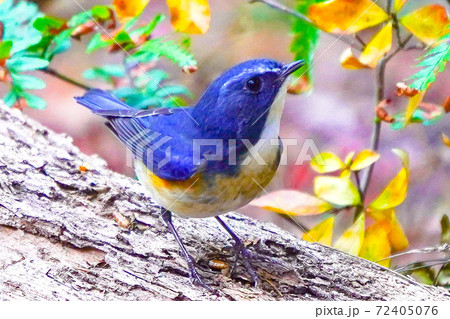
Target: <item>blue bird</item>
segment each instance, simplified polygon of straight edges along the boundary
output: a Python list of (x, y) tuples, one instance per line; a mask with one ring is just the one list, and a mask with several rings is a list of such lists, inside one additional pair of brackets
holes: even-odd
[(239, 238), (223, 221), (218, 215), (240, 208), (254, 199), (271, 180), (279, 165), (282, 147), (278, 137), (286, 90), (286, 78), (304, 64), (302, 60), (283, 65), (271, 59), (258, 59), (244, 62), (229, 69), (210, 84), (195, 106), (189, 107), (137, 110), (127, 105), (109, 93), (98, 89), (91, 90), (81, 97), (76, 97), (76, 101), (107, 120), (107, 125), (113, 132), (131, 151), (135, 160), (135, 170), (140, 182), (147, 187), (156, 203), (162, 207), (162, 218), (174, 236), (188, 265), (190, 277), (193, 282), (208, 288), (196, 269), (194, 260), (186, 250), (172, 222), (172, 212), (183, 217), (215, 217), (235, 241), (236, 263), (239, 255), (256, 286), (258, 278), (249, 260), (249, 253)]

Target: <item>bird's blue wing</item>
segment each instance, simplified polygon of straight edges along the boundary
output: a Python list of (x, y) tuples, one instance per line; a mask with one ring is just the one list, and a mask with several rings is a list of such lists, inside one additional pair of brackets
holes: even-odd
[[(119, 117), (110, 119), (110, 125), (113, 131), (118, 137), (132, 152), (135, 158), (143, 161), (147, 168), (151, 170), (157, 176), (166, 180), (186, 180), (190, 178), (197, 172), (200, 165), (198, 161), (194, 162), (192, 151), (192, 139), (182, 134), (182, 130), (174, 129), (174, 122), (166, 115), (157, 115), (157, 117), (164, 117), (164, 119), (158, 119), (153, 116), (131, 118)], [(183, 121), (183, 116), (177, 116), (178, 124)], [(181, 115), (180, 111), (176, 111)]]
[(90, 91), (83, 96), (76, 98), (77, 102), (88, 108), (93, 112), (104, 117), (108, 120), (107, 125), (132, 152), (136, 159), (142, 160), (149, 170), (159, 177), (168, 180), (186, 180), (190, 178), (198, 171), (200, 163), (194, 163), (192, 151), (192, 135), (188, 134), (192, 129), (192, 120), (189, 115), (189, 108), (164, 108), (145, 110), (137, 110), (127, 105), (109, 93), (102, 90), (95, 89)]

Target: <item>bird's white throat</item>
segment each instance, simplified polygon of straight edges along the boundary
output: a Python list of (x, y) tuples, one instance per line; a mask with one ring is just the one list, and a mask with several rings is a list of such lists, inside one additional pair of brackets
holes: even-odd
[(269, 109), (265, 123), (260, 138), (271, 139), (278, 138), (280, 129), (280, 124), (285, 102), (285, 98), (287, 87), (287, 82), (285, 82), (280, 89), (273, 102)]

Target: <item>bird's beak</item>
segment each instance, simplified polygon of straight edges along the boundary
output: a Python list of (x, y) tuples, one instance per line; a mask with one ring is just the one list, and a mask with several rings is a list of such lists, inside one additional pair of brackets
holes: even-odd
[(282, 69), (281, 75), (280, 76), (283, 80), (285, 79), (291, 74), (297, 70), (304, 65), (304, 60), (297, 60), (299, 61), (292, 62), (283, 66)]

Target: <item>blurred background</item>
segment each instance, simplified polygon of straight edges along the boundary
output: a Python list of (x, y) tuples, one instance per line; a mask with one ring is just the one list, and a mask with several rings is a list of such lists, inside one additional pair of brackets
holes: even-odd
[[(306, 161), (303, 165), (294, 165), (303, 139), (313, 139), (320, 151), (333, 151), (343, 159), (350, 151), (359, 151), (369, 147), (373, 121), (374, 103), (374, 70), (346, 70), (339, 64), (339, 55), (348, 47), (327, 34), (322, 34), (314, 65), (314, 90), (308, 94), (287, 96), (285, 112), (282, 119), (281, 137), (299, 139), (299, 147), (290, 147), (288, 166), (280, 167), (275, 178), (269, 186), (269, 190), (294, 189), (312, 193), (312, 182), (315, 175)], [(418, 124), (412, 125), (403, 130), (393, 131), (388, 124), (383, 124), (380, 145), (381, 159), (377, 162), (369, 189), (368, 200), (375, 197), (400, 169), (400, 161), (390, 150), (400, 147), (410, 153), (411, 169), (409, 192), (405, 201), (396, 211), (413, 248), (432, 246), (439, 242), (441, 215), (450, 213), (450, 149), (443, 144), (440, 136), (442, 131), (450, 136), (450, 125), (448, 116), (435, 125), (426, 127)], [(192, 36), (191, 49), (198, 63), (198, 72), (186, 74), (172, 64), (161, 60), (157, 66), (171, 73), (173, 82), (183, 84), (193, 92), (196, 98), (189, 102), (194, 103), (204, 89), (215, 77), (228, 68), (247, 59), (266, 57), (286, 62), (293, 60), (289, 49), (291, 38), (290, 30), (292, 19), (287, 15), (274, 10), (261, 3), (251, 3), (241, 0), (211, 0), (211, 27), (205, 35)], [(127, 167), (126, 150), (103, 124), (103, 120), (76, 104), (73, 97), (84, 94), (82, 90), (51, 77), (46, 77), (47, 89), (37, 92), (48, 101), (48, 107), (41, 112), (27, 108), (23, 111), (55, 131), (72, 136), (76, 145), (86, 154), (98, 154), (105, 159), (112, 170), (134, 177), (133, 168)], [(88, 55), (84, 52), (89, 37), (84, 37), (80, 42), (74, 41), (74, 49), (56, 57), (52, 64), (53, 68), (90, 86), (106, 88), (103, 83), (89, 82), (81, 76), (83, 71), (92, 66), (117, 62), (123, 57), (119, 54), (106, 54), (103, 49)], [(392, 98), (394, 110), (403, 110), (408, 100), (394, 96), (395, 84), (406, 79), (416, 71), (412, 67), (422, 52), (413, 50), (399, 54), (388, 64), (386, 78), (386, 97)], [(48, 1), (35, 1), (44, 13), (67, 19), (81, 10), (75, 1)], [(259, 219), (271, 221), (301, 236), (302, 232), (289, 220), (269, 211), (247, 206), (239, 212)], [(450, 93), (450, 71), (444, 71), (425, 97), (426, 102), (441, 104)], [(169, 14), (165, 0), (151, 1), (144, 14), (149, 20), (157, 13)], [(169, 18), (156, 29), (156, 34), (165, 35), (173, 32)], [(301, 217), (301, 222), (310, 227), (314, 226), (322, 217)], [(92, 1), (76, 0), (83, 8), (91, 8)], [(408, 10), (424, 2), (412, 0), (404, 10)], [(97, 0), (94, 4), (111, 4), (108, 0)], [(284, 1), (290, 7), (295, 7), (295, 1)], [(433, 1), (446, 5), (446, 1)]]

